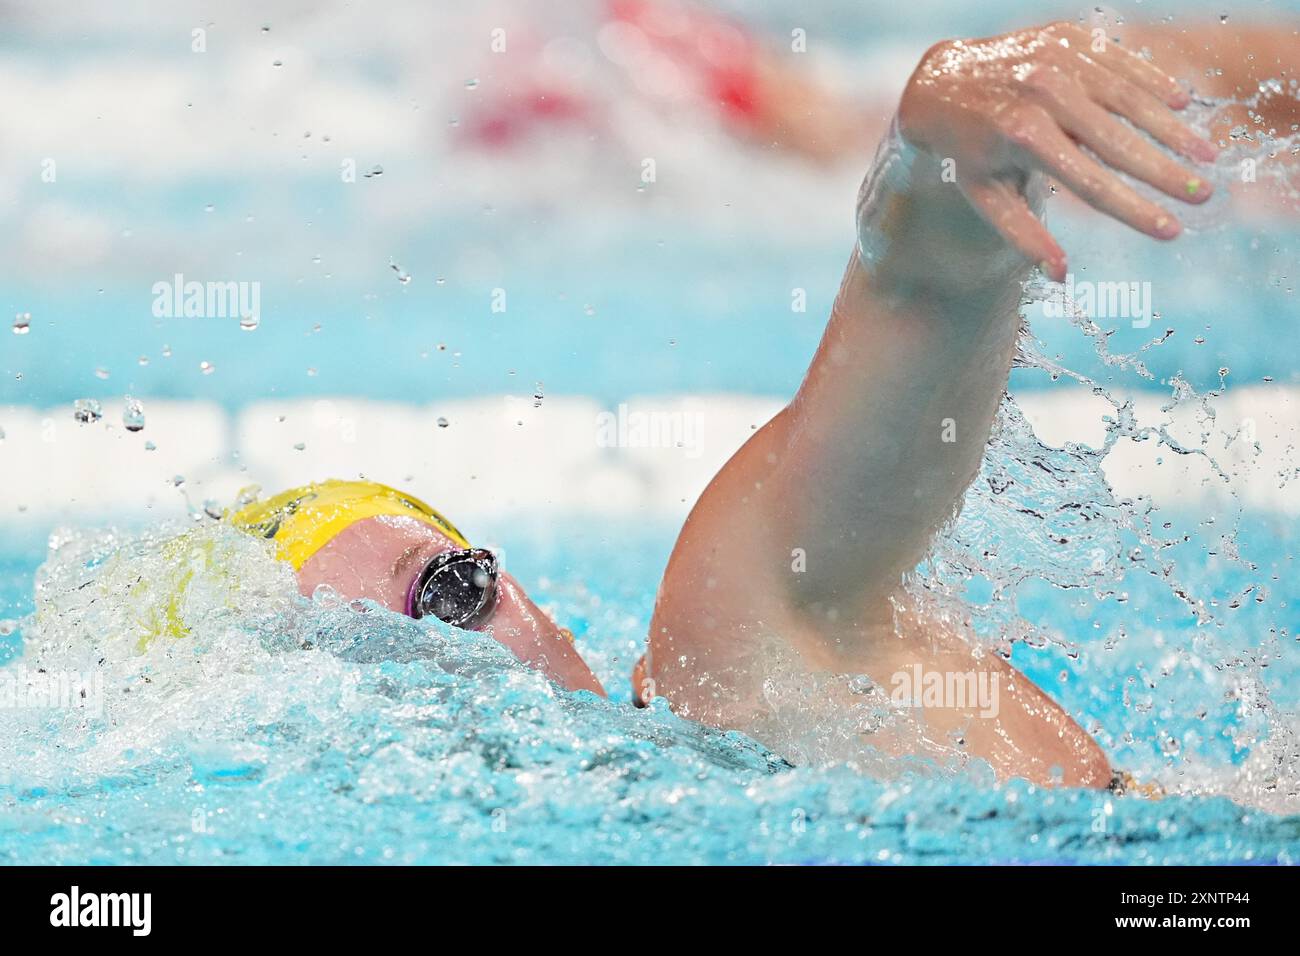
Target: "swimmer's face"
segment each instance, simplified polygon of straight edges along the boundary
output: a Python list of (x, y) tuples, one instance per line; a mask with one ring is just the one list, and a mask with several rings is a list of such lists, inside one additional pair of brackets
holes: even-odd
[[(298, 572), (300, 591), (309, 597), (320, 585), (328, 585), (348, 600), (367, 599), (400, 613), (407, 613), (408, 599), (416, 580), (436, 556), (460, 549), (459, 545), (429, 525), (409, 517), (381, 516), (357, 521), (338, 534), (304, 563)], [(497, 601), (490, 615), (473, 629), (489, 633), (522, 660), (568, 689), (587, 689), (603, 694), (601, 686), (564, 634), (528, 597), (512, 576), (502, 572), (497, 578)]]

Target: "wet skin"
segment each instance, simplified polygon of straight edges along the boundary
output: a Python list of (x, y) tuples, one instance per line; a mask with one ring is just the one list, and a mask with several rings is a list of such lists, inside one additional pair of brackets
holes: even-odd
[[(458, 550), (460, 546), (432, 527), (411, 517), (381, 516), (361, 520), (342, 531), (304, 563), (298, 573), (300, 591), (309, 596), (323, 583), (350, 599), (367, 599), (399, 613), (406, 613), (409, 593), (416, 579), (432, 559), (443, 552)], [(509, 648), (519, 660), (539, 670), (568, 690), (588, 690), (604, 696), (604, 689), (563, 632), (528, 596), (512, 576), (502, 571), (497, 581), (498, 601), (488, 620), (476, 630), (484, 631)]]

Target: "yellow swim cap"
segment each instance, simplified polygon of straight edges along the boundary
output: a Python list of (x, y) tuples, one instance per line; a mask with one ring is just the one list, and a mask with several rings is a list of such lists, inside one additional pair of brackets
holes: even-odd
[(298, 571), (308, 559), (338, 534), (356, 522), (371, 517), (387, 515), (413, 518), (433, 527), (464, 548), (470, 547), (465, 537), (440, 514), (422, 501), (388, 486), (373, 482), (330, 480), (285, 491), (265, 501), (254, 502), (227, 516), (234, 526), (256, 535), (275, 540), (277, 556)]

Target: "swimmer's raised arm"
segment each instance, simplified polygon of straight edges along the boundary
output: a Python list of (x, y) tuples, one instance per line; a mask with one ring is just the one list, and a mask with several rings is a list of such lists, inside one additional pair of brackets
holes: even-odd
[[(1172, 239), (1181, 229), (1173, 213), (1140, 196), (1115, 174), (1120, 169), (1183, 201), (1200, 202), (1210, 190), (1196, 173), (1116, 118), (1116, 114), (1185, 156), (1210, 160), (1215, 149), (1188, 130), (1175, 116), (1189, 96), (1150, 64), (1113, 45), (1093, 50), (1090, 33), (1072, 24), (1060, 24), (984, 40), (943, 43), (929, 50), (902, 97), (893, 135), (883, 146), (859, 198), (860, 245), (852, 256), (821, 345), (794, 400), (735, 455), (706, 490), (682, 532), (668, 567), (654, 618), (645, 674), (675, 707), (712, 722), (739, 726), (765, 709), (762, 666), (755, 666), (755, 643), (778, 635), (811, 667), (841, 673), (869, 673), (879, 682), (923, 652), (944, 667), (939, 635), (914, 646), (888, 639), (900, 633), (895, 613), (901, 578), (923, 557), (936, 530), (952, 517), (979, 466), (1009, 371), (1018, 332), (1021, 285), (1037, 262), (1056, 279), (1065, 277), (1066, 255), (1034, 211), (1045, 173), (1101, 211), (1155, 238)], [(1097, 784), (1105, 763), (1094, 743), (1026, 679), (985, 742), (967, 732), (970, 748), (1010, 773), (1035, 734), (1063, 751), (1044, 762), (1068, 767), (1066, 781)]]
[(1069, 23), (985, 40), (942, 43), (929, 51), (902, 95), (894, 136), (885, 144), (859, 198), (859, 251), (851, 260), (824, 339), (800, 391), (773, 430), (779, 457), (760, 495), (791, 543), (819, 553), (819, 572), (786, 577), (798, 605), (841, 604), (840, 614), (867, 614), (923, 556), (934, 530), (950, 517), (978, 468), (1010, 366), (1019, 323), (1020, 285), (1036, 262), (1055, 280), (1065, 279), (1067, 257), (1035, 211), (1046, 174), (1097, 209), (1156, 239), (1172, 239), (1181, 229), (1175, 214), (1140, 196), (1115, 173), (1119, 169), (1182, 201), (1202, 202), (1211, 190), (1198, 174), (1118, 119), (1116, 113), (1184, 156), (1211, 161), (1218, 151), (1181, 124), (1175, 112), (1190, 100), (1173, 81), (1133, 54), (1109, 43), (1095, 51), (1090, 32)]

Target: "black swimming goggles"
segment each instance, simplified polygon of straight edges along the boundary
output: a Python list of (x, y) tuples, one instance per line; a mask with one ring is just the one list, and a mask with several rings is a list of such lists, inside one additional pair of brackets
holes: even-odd
[(429, 615), (458, 628), (473, 629), (485, 623), (497, 605), (498, 562), (495, 555), (486, 549), (470, 548), (438, 554), (427, 566), (414, 583), (408, 596), (407, 614), (416, 619)]

